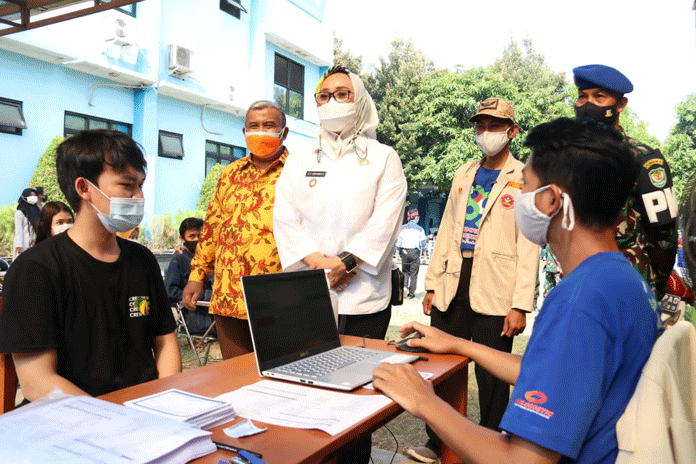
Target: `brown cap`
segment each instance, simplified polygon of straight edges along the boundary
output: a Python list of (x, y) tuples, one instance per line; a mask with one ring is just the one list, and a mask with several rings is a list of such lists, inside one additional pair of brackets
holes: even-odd
[(480, 103), (476, 114), (469, 119), (470, 122), (474, 122), (480, 115), (488, 115), (497, 118), (504, 119), (508, 119), (514, 122), (514, 111), (511, 105), (505, 100), (501, 98), (488, 98)]

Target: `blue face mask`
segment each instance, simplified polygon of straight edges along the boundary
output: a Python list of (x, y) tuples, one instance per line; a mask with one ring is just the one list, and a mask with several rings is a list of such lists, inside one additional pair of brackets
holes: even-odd
[(123, 232), (130, 230), (138, 226), (142, 220), (144, 215), (144, 198), (131, 198), (109, 197), (95, 185), (88, 180), (88, 182), (107, 198), (109, 199), (110, 203), (109, 215), (106, 215), (99, 211), (94, 204), (90, 202), (97, 212), (100, 221), (103, 225), (110, 233)]

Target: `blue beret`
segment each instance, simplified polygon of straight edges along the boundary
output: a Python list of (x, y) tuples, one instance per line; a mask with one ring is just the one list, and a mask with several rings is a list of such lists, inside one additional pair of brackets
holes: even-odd
[(627, 77), (617, 70), (608, 66), (596, 64), (577, 67), (573, 69), (574, 79), (575, 83), (580, 90), (584, 90), (590, 88), (601, 88), (621, 94), (630, 93), (633, 89), (633, 85)]

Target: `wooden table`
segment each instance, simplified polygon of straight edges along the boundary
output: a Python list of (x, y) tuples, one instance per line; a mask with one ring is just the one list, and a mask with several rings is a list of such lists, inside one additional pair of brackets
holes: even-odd
[[(267, 464), (317, 464), (325, 461), (358, 438), (371, 433), (401, 413), (403, 409), (393, 402), (381, 410), (347, 430), (335, 436), (316, 430), (295, 429), (255, 422), (259, 427), (268, 427), (267, 432), (236, 440), (224, 434), (223, 429), (232, 423), (227, 423), (212, 429), (214, 440), (262, 453)], [(258, 373), (253, 353), (191, 370), (174, 376), (145, 383), (104, 395), (102, 399), (118, 403), (173, 388), (213, 397), (262, 380)], [(462, 413), (466, 414), (468, 359), (457, 355), (438, 355), (426, 353), (428, 361), (418, 361), (414, 364), (418, 370), (435, 374), (432, 380), (439, 394)], [(229, 459), (235, 453), (219, 450), (217, 452), (192, 461), (197, 464), (217, 464), (220, 459)], [(388, 346), (386, 341), (367, 339), (366, 346), (370, 348), (394, 351), (394, 346)], [(448, 450), (443, 448), (443, 463), (448, 464), (460, 461)], [(341, 336), (342, 344), (357, 345), (362, 343), (362, 338), (357, 337)], [(377, 394), (370, 389), (360, 388), (354, 394)], [(242, 420), (238, 417), (234, 422)]]

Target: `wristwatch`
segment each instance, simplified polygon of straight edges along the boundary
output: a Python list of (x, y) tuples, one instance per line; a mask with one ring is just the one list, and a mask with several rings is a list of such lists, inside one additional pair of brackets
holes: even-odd
[(339, 254), (338, 256), (346, 267), (346, 272), (349, 273), (354, 271), (357, 267), (357, 263), (353, 254), (349, 252), (345, 251)]

